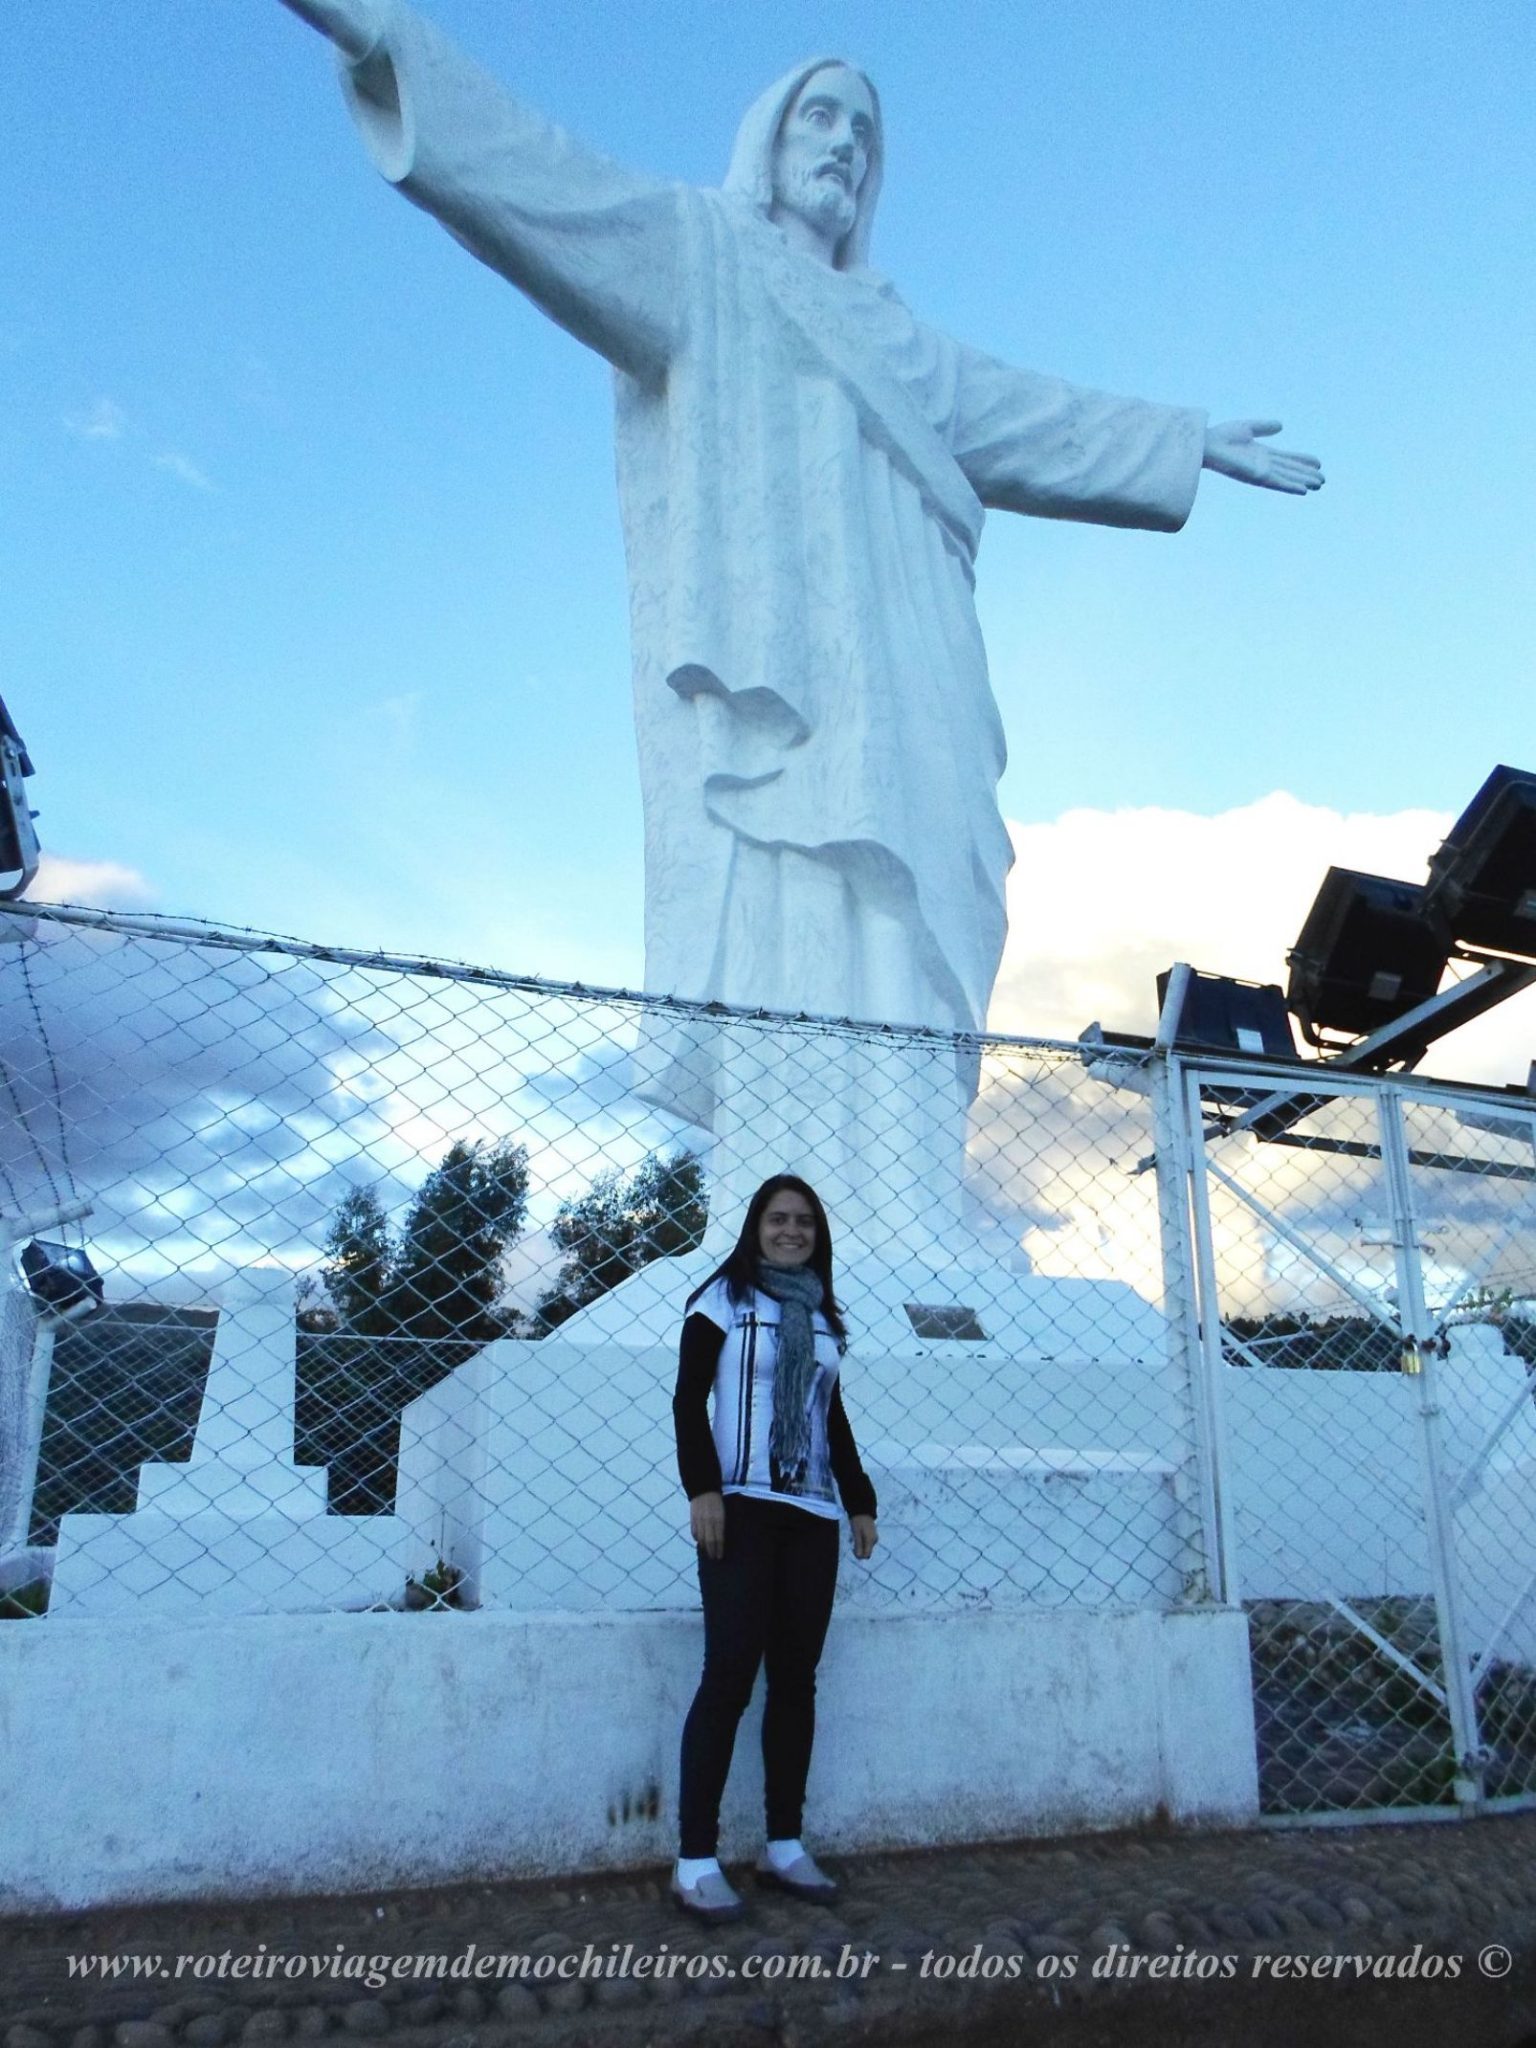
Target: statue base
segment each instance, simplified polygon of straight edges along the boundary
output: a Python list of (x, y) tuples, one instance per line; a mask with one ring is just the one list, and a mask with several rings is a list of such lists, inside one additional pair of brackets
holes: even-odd
[(140, 1470), (136, 1509), (129, 1514), (71, 1513), (61, 1519), (49, 1612), (56, 1617), (190, 1613), (318, 1612), (398, 1603), (405, 1590), (409, 1533), (396, 1516), (349, 1517), (328, 1513), (326, 1473), (294, 1462), (295, 1336), (292, 1275), (284, 1270), (255, 1268), (235, 1276), (225, 1287), (192, 1455), (186, 1462), (147, 1463)]

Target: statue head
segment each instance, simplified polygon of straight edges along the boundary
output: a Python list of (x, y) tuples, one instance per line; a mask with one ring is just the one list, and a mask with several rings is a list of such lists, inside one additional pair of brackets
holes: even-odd
[(883, 129), (878, 95), (863, 73), (837, 59), (821, 58), (800, 66), (776, 82), (751, 106), (739, 129), (725, 185), (766, 216), (799, 215), (821, 234), (835, 237), (834, 264), (849, 270), (865, 264), (883, 167)]

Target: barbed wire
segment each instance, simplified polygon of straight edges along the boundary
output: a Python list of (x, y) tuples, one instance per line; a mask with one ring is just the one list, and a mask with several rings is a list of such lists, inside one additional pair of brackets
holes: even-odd
[[(129, 912), (68, 903), (46, 904), (29, 901), (0, 902), (0, 918), (30, 920), (256, 954), (276, 953), (321, 964), (451, 981), (549, 998), (640, 1007), (690, 1019), (779, 1024), (942, 1045), (967, 1050), (1017, 1046), (1082, 1055), (1083, 1042), (996, 1032), (957, 1032), (919, 1025), (894, 1025), (842, 1016), (768, 1010), (622, 987), (528, 975), (443, 957), (322, 943), (254, 928), (147, 912)], [(1094, 1059), (1133, 1068), (1145, 1062), (1143, 1051), (1096, 1041), (1091, 1049)]]

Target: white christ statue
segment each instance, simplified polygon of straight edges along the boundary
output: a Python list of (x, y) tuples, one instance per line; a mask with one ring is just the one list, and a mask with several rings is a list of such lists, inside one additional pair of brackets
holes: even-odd
[[(884, 156), (880, 104), (871, 82), (841, 61), (815, 60), (779, 80), (746, 113), (720, 190), (650, 180), (609, 162), (528, 109), (397, 0), (285, 0), (338, 47), (347, 99), (384, 177), (615, 369), (619, 489), (630, 586), (636, 723), (645, 821), (645, 981), (652, 991), (737, 1006), (971, 1032), (982, 1030), (1004, 940), (1009, 843), (995, 794), (1006, 756), (972, 595), (975, 556), (986, 509), (1175, 532), (1189, 515), (1202, 468), (1284, 493), (1305, 494), (1323, 481), (1316, 460), (1273, 447), (1271, 420), (1208, 427), (1202, 412), (1106, 394), (995, 361), (918, 320), (867, 260)], [(718, 1128), (718, 1078), (698, 1051), (655, 1075), (647, 1094), (692, 1122)]]

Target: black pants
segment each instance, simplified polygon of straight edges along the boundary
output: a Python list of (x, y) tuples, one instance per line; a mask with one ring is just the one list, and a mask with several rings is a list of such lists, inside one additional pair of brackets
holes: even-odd
[(767, 1833), (772, 1840), (800, 1835), (805, 1788), (814, 1736), (816, 1671), (831, 1613), (839, 1559), (839, 1522), (799, 1507), (727, 1494), (724, 1556), (716, 1561), (699, 1552), (698, 1567), (705, 1623), (705, 1662), (700, 1686), (685, 1722), (681, 1748), (680, 1853), (684, 1858), (711, 1857), (717, 1853), (719, 1811), (739, 1720), (748, 1703), (759, 1667), (766, 1662), (766, 1700), (762, 1727)]

